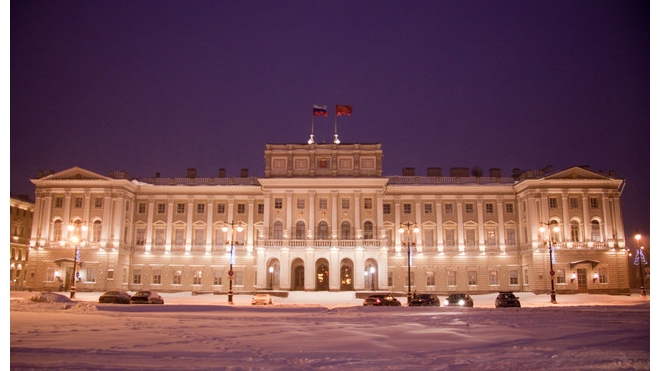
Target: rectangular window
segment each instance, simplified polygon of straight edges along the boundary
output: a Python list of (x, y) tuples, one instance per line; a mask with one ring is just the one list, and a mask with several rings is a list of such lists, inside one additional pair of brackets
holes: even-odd
[(452, 229), (447, 229), (444, 231), (445, 241), (445, 246), (452, 246), (450, 247), (456, 246), (455, 241), (454, 234), (454, 230)]
[(429, 229), (424, 229), (424, 246), (427, 247), (433, 247), (434, 245), (434, 229), (433, 229), (427, 228)]
[(82, 208), (83, 206), (83, 201), (82, 197), (76, 197), (74, 201), (74, 208)]
[(513, 228), (506, 228), (505, 233), (506, 231), (506, 243), (508, 246), (512, 246), (516, 245), (516, 240), (515, 229)]
[(198, 215), (199, 214), (201, 214), (205, 213), (205, 204), (201, 203), (198, 203), (196, 206)]
[(165, 243), (165, 229), (163, 228), (159, 228), (155, 230), (155, 245), (158, 246), (163, 246)]
[(165, 214), (166, 210), (166, 204), (164, 203), (158, 203), (157, 206), (157, 213), (160, 214)]
[(103, 206), (103, 198), (101, 197), (96, 197), (94, 201), (94, 208), (102, 208)]
[(195, 243), (194, 241), (195, 246), (203, 246), (205, 242), (205, 230), (201, 228), (196, 228), (194, 231)]
[(222, 285), (222, 272), (223, 271), (218, 270), (214, 271), (213, 285)]
[(514, 211), (514, 207), (513, 203), (506, 203), (505, 206), (505, 212), (508, 213), (513, 213)]
[(529, 273), (528, 269), (524, 269), (524, 283), (525, 285), (529, 285)]
[(364, 201), (364, 209), (372, 209), (372, 198), (365, 198)]
[(412, 212), (412, 205), (408, 203), (407, 203), (403, 205), (404, 207), (404, 214), (411, 214)]
[(579, 202), (578, 198), (572, 197), (568, 200), (570, 200), (570, 208), (573, 209), (577, 209), (579, 206)]
[(558, 268), (557, 270), (556, 268), (556, 282), (559, 284), (566, 284), (565, 269), (561, 268)]
[(181, 228), (179, 228), (174, 231), (175, 237), (175, 243), (174, 241), (175, 246), (183, 246), (184, 244), (184, 230)]
[(327, 198), (322, 198), (320, 199), (319, 200), (319, 209), (324, 210), (328, 209), (327, 208)]
[(86, 270), (85, 282), (96, 282), (95, 275), (95, 268), (91, 267), (88, 267)]
[(512, 285), (518, 285), (519, 280), (518, 277), (518, 271), (516, 270), (512, 270), (510, 271), (509, 280), (509, 284)]
[(178, 203), (177, 206), (177, 212), (178, 214), (182, 214), (185, 213), (185, 204), (183, 203)]
[(245, 214), (246, 210), (246, 205), (243, 203), (241, 203), (237, 205), (237, 213), (240, 214)]
[(172, 280), (172, 284), (176, 285), (180, 285), (182, 281), (181, 279), (182, 273), (182, 271), (180, 270), (174, 270), (173, 273)]
[(408, 277), (407, 273), (404, 277), (404, 284), (406, 287), (410, 285), (410, 286), (414, 286), (415, 285), (414, 274), (413, 275), (411, 271), (410, 280), (410, 284), (408, 281)]
[(217, 213), (220, 214), (224, 214), (225, 212), (225, 204), (217, 204)]
[(234, 284), (237, 285), (241, 286), (244, 285), (243, 272), (241, 271), (234, 271)]
[(136, 245), (141, 246), (145, 245), (145, 229), (143, 228), (138, 228), (136, 231)]
[(53, 282), (55, 279), (55, 274), (54, 276), (55, 271), (54, 268), (50, 267), (48, 267), (46, 271), (46, 281), (51, 282)]
[(109, 280), (113, 280), (114, 278), (114, 271), (113, 269), (109, 269), (107, 272), (107, 279)]
[(607, 270), (607, 268), (599, 268), (598, 271), (598, 276), (599, 274), (598, 281), (599, 283), (604, 284), (608, 283)]
[(476, 246), (475, 229), (471, 228), (467, 229), (466, 228), (465, 242), (466, 246), (472, 247)]
[(435, 286), (435, 277), (434, 272), (430, 271), (427, 271), (426, 274), (426, 285), (429, 286)]
[(465, 213), (468, 214), (472, 214), (474, 211), (474, 205), (471, 203), (466, 203), (465, 206)]
[(427, 214), (432, 214), (433, 210), (432, 205), (431, 203), (425, 203), (424, 206), (424, 213)]
[(558, 203), (557, 198), (552, 197), (554, 198), (549, 198), (549, 208), (554, 209), (556, 209), (558, 207)]
[(495, 229), (489, 228), (487, 229), (486, 230), (486, 245), (489, 246), (495, 246), (496, 244), (496, 233)]
[(156, 284), (159, 285), (161, 284), (161, 271), (159, 270), (153, 270), (152, 275), (152, 284)]
[(141, 284), (141, 270), (139, 269), (134, 269), (133, 272), (133, 276), (132, 283), (135, 284)]
[(453, 214), (453, 204), (449, 203), (445, 203), (447, 204), (444, 204), (445, 210), (445, 214)]
[(264, 214), (264, 204), (260, 203), (258, 204), (257, 205), (257, 213), (260, 214)]
[(383, 204), (383, 214), (390, 214), (391, 212), (391, 204)]
[(297, 198), (297, 209), (301, 210), (304, 209), (305, 209), (305, 199), (303, 198)]
[(202, 283), (202, 271), (200, 270), (198, 270), (193, 273), (193, 285), (201, 285)]
[(599, 203), (597, 198), (592, 197), (592, 198), (589, 199), (590, 207), (592, 209), (598, 209), (599, 207)]
[(485, 204), (486, 214), (493, 214), (494, 212), (494, 204), (492, 203), (487, 203)]
[(498, 285), (498, 272), (495, 270), (491, 270), (489, 276), (489, 284), (492, 285)]
[(342, 209), (346, 210), (349, 209), (350, 209), (350, 199), (348, 198), (343, 198), (341, 199)]
[(468, 274), (468, 284), (471, 285), (477, 285), (477, 272), (475, 271), (469, 271)]
[(283, 205), (283, 199), (281, 198), (275, 198), (274, 203), (274, 208), (277, 209), (282, 209)]
[(447, 274), (447, 285), (450, 286), (456, 286), (456, 271), (448, 271)]
[(55, 200), (54, 204), (54, 208), (62, 208), (63, 206), (63, 197), (56, 197)]
[(145, 214), (146, 212), (146, 203), (138, 203), (138, 213), (141, 214)]

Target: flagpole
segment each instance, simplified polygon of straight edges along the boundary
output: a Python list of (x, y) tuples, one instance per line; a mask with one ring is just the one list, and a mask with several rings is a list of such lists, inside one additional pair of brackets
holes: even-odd
[[(314, 127), (314, 112), (313, 112), (312, 117), (312, 124), (311, 133), (310, 137), (308, 141), (308, 144), (314, 144), (315, 140), (314, 139), (314, 133), (313, 135)], [(312, 105), (313, 107), (313, 111), (314, 111), (314, 105)]]

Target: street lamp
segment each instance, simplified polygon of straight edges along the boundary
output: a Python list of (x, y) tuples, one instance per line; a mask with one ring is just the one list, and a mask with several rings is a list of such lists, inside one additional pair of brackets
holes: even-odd
[(418, 233), (419, 229), (415, 223), (410, 222), (400, 223), (399, 233), (403, 234), (405, 233), (408, 251), (408, 281), (407, 302), (409, 306), (412, 300), (411, 283), (411, 273), (412, 251), (412, 247), (415, 245), (412, 242), (412, 233), (410, 232)]
[(634, 265), (639, 265), (640, 271), (640, 276), (641, 284), (640, 288), (642, 296), (646, 296), (646, 292), (644, 286), (644, 282), (643, 265), (646, 264), (646, 260), (642, 251), (644, 247), (640, 246), (641, 234), (636, 229), (636, 233), (634, 237), (637, 242), (637, 250), (636, 255), (634, 261)]
[(269, 268), (270, 278), (270, 282), (269, 289), (272, 290), (273, 288), (273, 277), (274, 267), (272, 266), (270, 267)]
[(230, 254), (230, 268), (228, 273), (229, 277), (228, 304), (233, 304), (233, 276), (234, 274), (233, 269), (234, 259), (235, 243), (236, 243), (234, 231), (242, 232), (243, 228), (243, 222), (236, 222), (232, 221), (231, 223), (225, 221), (225, 225), (222, 227), (222, 231), (226, 233), (231, 227), (231, 238), (229, 242), (231, 247)]
[(80, 260), (80, 247), (83, 242), (82, 232), (87, 231), (87, 227), (86, 223), (82, 223), (78, 221), (74, 223), (73, 222), (69, 223), (68, 228), (71, 234), (70, 239), (71, 243), (75, 245), (74, 257), (73, 262), (73, 266), (72, 279), (70, 289), (70, 298), (75, 298), (76, 290), (76, 280), (78, 276), (77, 267)]
[[(549, 255), (550, 263), (550, 271), (551, 293), (551, 304), (557, 304), (556, 297), (554, 278), (555, 273), (553, 267), (553, 243), (555, 242), (552, 233), (551, 233), (548, 240)], [(540, 223), (543, 225), (539, 229), (540, 233), (545, 233), (545, 229), (544, 225), (549, 226), (554, 225), (553, 229), (552, 229), (554, 233), (558, 233), (560, 230), (559, 226), (555, 223)]]

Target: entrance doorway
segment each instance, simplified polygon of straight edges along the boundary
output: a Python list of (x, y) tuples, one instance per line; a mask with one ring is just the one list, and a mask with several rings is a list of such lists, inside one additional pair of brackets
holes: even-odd
[(351, 261), (347, 259), (343, 259), (341, 264), (340, 275), (340, 291), (354, 291), (354, 282), (353, 273), (354, 269)]
[(581, 268), (583, 269), (577, 269), (578, 290), (578, 292), (582, 293), (586, 293), (588, 292), (587, 283), (587, 269)]
[(304, 262), (300, 259), (295, 259), (292, 264), (292, 270), (293, 274), (291, 278), (291, 291), (303, 291), (305, 282), (304, 277), (305, 270), (304, 269)]
[(329, 265), (326, 259), (320, 259), (316, 264), (316, 271), (315, 282), (316, 280), (315, 289), (317, 291), (329, 291), (329, 273), (328, 269)]

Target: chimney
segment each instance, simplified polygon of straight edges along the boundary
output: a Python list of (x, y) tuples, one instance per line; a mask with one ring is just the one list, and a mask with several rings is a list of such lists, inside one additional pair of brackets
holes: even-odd
[(441, 177), (442, 175), (442, 169), (439, 167), (431, 167), (427, 168), (427, 176), (430, 177)]
[(155, 177), (158, 178), (160, 178), (160, 172), (156, 172), (156, 173)]
[(218, 171), (218, 177), (221, 178), (225, 178), (226, 176), (226, 169), (224, 168), (220, 168)]
[(415, 168), (413, 167), (405, 167), (407, 168), (403, 168), (403, 176), (415, 176)]
[(243, 168), (242, 170), (241, 168), (240, 177), (243, 178), (247, 178), (248, 176), (248, 170), (247, 168)]
[(196, 178), (197, 173), (196, 168), (188, 168), (187, 171), (187, 178)]
[(489, 171), (489, 176), (495, 178), (499, 178), (502, 176), (501, 169), (499, 168), (491, 168)]

